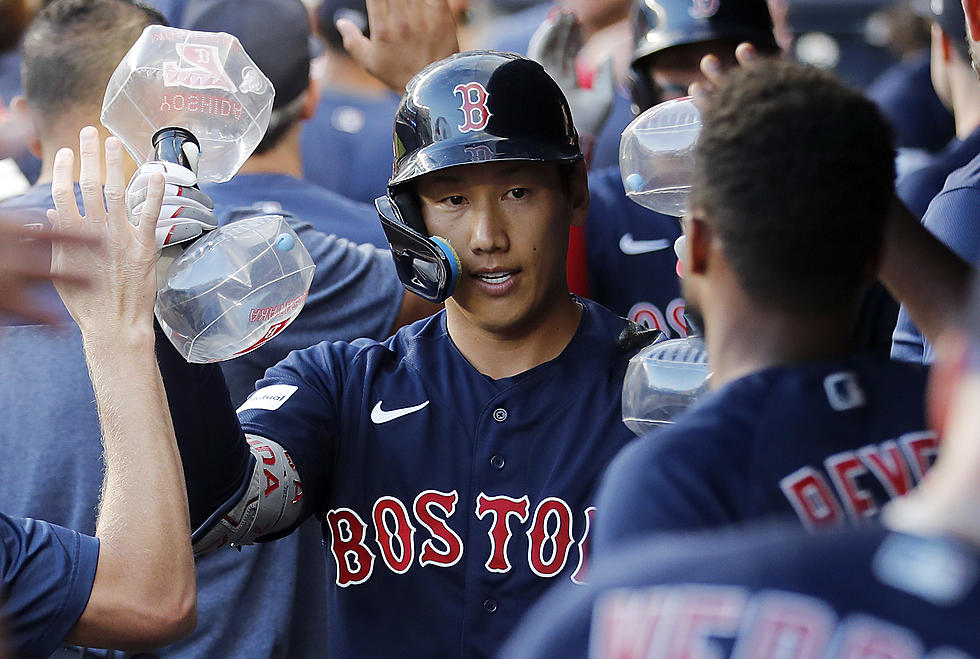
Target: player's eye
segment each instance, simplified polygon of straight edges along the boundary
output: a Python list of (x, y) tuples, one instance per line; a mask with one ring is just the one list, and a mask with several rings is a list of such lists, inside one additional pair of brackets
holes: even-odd
[(528, 188), (518, 187), (509, 190), (507, 194), (514, 199), (520, 199), (525, 198), (529, 192)]
[(462, 205), (465, 201), (465, 197), (461, 195), (451, 195), (444, 198), (441, 202), (453, 206), (458, 206)]

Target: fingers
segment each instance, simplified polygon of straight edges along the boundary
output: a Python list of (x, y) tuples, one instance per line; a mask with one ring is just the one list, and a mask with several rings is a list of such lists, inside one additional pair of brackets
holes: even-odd
[(111, 137), (105, 141), (106, 176), (104, 192), (110, 226), (116, 230), (120, 230), (121, 224), (127, 221), (125, 184), (124, 179), (124, 162), (121, 143), (117, 138)]
[(79, 184), (86, 218), (91, 219), (102, 217), (105, 212), (102, 197), (102, 174), (101, 149), (98, 132), (93, 126), (86, 126), (79, 132), (79, 145), (80, 161)]
[(155, 234), (164, 194), (165, 180), (162, 174), (157, 173), (150, 177), (146, 190), (146, 200), (139, 215), (138, 236), (140, 242), (145, 245), (157, 244)]
[(74, 170), (74, 152), (68, 148), (62, 148), (56, 154), (53, 167), (52, 196), (56, 210), (54, 218), (49, 214), (48, 218), (53, 221), (54, 227), (63, 229), (77, 227), (81, 224), (81, 216), (79, 212), (74, 192), (73, 174)]
[(736, 49), (735, 53), (736, 59), (740, 65), (745, 66), (758, 58), (759, 56), (758, 52), (752, 44), (748, 42), (742, 42)]
[(357, 61), (365, 68), (369, 68), (367, 64), (370, 60), (371, 56), (372, 45), (370, 41), (352, 21), (343, 18), (336, 21), (336, 27), (342, 38), (345, 50)]

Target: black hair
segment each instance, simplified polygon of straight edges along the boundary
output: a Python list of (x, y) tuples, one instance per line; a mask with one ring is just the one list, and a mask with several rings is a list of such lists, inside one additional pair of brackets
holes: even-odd
[(100, 107), (109, 78), (123, 57), (147, 26), (154, 24), (167, 24), (161, 13), (148, 5), (132, 0), (56, 0), (39, 12), (25, 34), (23, 47), (22, 80), (25, 95), (32, 108), (46, 117), (54, 118), (69, 113), (76, 107)]
[(725, 255), (739, 281), (751, 298), (768, 306), (797, 313), (818, 314), (838, 312), (853, 305), (881, 254), (885, 221), (893, 195), (895, 153), (890, 126), (874, 104), (824, 71), (784, 61), (767, 60), (728, 72), (703, 109), (701, 134), (695, 149), (695, 168), (691, 204), (719, 235)]

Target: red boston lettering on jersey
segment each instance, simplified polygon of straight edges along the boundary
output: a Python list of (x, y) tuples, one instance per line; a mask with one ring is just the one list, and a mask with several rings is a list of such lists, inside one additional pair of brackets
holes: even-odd
[(843, 525), (843, 513), (830, 487), (822, 475), (811, 467), (806, 466), (780, 480), (780, 486), (802, 522), (811, 531), (839, 528)]
[(357, 513), (347, 507), (329, 511), (325, 516), (331, 532), (331, 550), (336, 564), (336, 584), (341, 587), (363, 583), (370, 577), (373, 571), (375, 556), (364, 542), (367, 526)]
[(459, 108), (464, 116), (463, 124), (457, 125), (460, 132), (467, 132), (485, 129), (489, 120), (492, 115), (487, 106), (489, 95), (484, 86), (480, 82), (459, 83), (453, 91), (461, 97), (461, 104)]
[[(462, 539), (446, 524), (446, 520), (437, 516), (432, 512), (433, 507), (441, 509), (445, 518), (450, 518), (454, 514), (459, 494), (454, 490), (448, 493), (435, 490), (424, 490), (415, 499), (413, 507), (416, 520), (428, 530), (432, 537), (422, 543), (419, 558), (419, 566), (434, 565), (445, 568), (454, 565), (460, 560), (463, 553)], [(437, 548), (437, 543), (442, 546)]]
[(890, 497), (897, 497), (906, 494), (913, 486), (911, 474), (907, 463), (896, 441), (887, 441), (879, 446), (870, 446), (862, 448), (858, 452), (859, 457), (886, 489)]
[(870, 494), (865, 490), (860, 488), (857, 484), (856, 478), (861, 475), (866, 474), (867, 470), (853, 451), (847, 451), (828, 457), (825, 461), (825, 466), (836, 488), (841, 499), (844, 503), (852, 520), (856, 523), (861, 523), (878, 511), (878, 507)]
[(836, 616), (829, 606), (815, 598), (782, 592), (770, 591), (756, 595), (746, 614), (748, 625), (743, 627), (732, 653), (732, 657), (748, 659), (755, 657), (784, 657), (796, 659), (818, 659), (822, 657), (836, 624)]
[[(385, 564), (394, 572), (400, 574), (406, 573), (411, 566), (414, 556), (414, 540), (415, 528), (410, 522), (406, 508), (400, 500), (392, 497), (381, 497), (375, 503), (372, 515), (375, 528), (375, 538)], [(393, 523), (394, 530), (390, 529), (388, 525), (389, 518)]]
[(528, 543), (528, 559), (531, 570), (540, 577), (553, 577), (564, 569), (572, 542), (572, 513), (568, 504), (559, 498), (550, 497), (541, 501), (535, 510), (531, 528), (527, 531)]
[(527, 494), (518, 500), (505, 496), (489, 497), (481, 491), (476, 500), (476, 514), (479, 519), (483, 519), (488, 513), (492, 515), (493, 520), (489, 534), (491, 548), (486, 567), (490, 572), (505, 573), (511, 569), (511, 564), (507, 555), (507, 546), (512, 536), (509, 524), (510, 517), (517, 517), (522, 523), (528, 521), (529, 501)]
[(726, 637), (734, 635), (738, 628), (747, 603), (747, 594), (742, 588), (704, 585), (676, 588), (669, 599), (670, 606), (675, 608), (675, 618), (666, 657), (711, 657), (720, 656), (709, 637), (721, 636)]
[(588, 576), (588, 557), (589, 539), (592, 522), (596, 509), (593, 505), (585, 509), (585, 528), (583, 535), (578, 544), (579, 550), (579, 561), (575, 571), (571, 576), (571, 580), (575, 583), (582, 584), (586, 583)]

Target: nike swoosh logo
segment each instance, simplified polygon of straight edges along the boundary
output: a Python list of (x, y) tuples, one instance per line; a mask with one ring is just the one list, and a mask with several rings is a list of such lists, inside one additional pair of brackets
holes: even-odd
[(672, 242), (666, 239), (646, 240), (634, 240), (631, 233), (626, 233), (621, 238), (619, 242), (619, 247), (622, 253), (629, 255), (637, 255), (662, 250), (668, 248)]
[(382, 410), (382, 403), (383, 401), (379, 400), (372, 410), (370, 416), (372, 422), (376, 424), (383, 424), (406, 415), (411, 414), (424, 408), (429, 404), (428, 400), (420, 404), (415, 406), (390, 410)]

